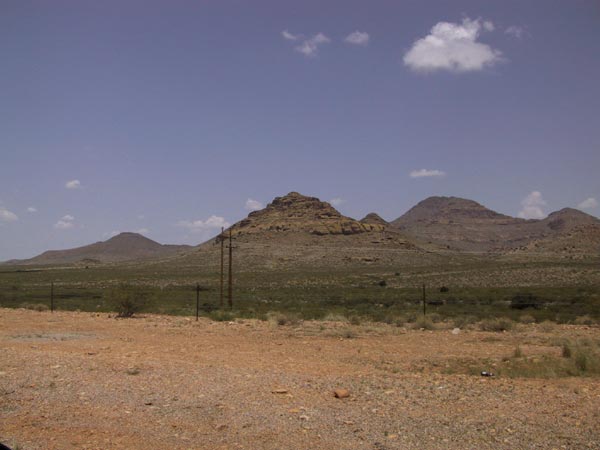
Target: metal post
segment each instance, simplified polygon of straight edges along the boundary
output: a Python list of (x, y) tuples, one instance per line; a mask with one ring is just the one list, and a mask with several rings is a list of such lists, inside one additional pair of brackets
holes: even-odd
[(229, 250), (228, 273), (229, 274), (228, 281), (228, 301), (229, 307), (231, 310), (233, 306), (232, 283), (233, 285), (232, 274), (233, 245), (232, 242), (232, 232), (230, 227), (229, 232)]
[(426, 289), (425, 284), (424, 282), (422, 286), (423, 304), (423, 311), (424, 317), (426, 314)]
[(220, 257), (220, 307), (223, 308), (224, 294), (224, 234), (223, 236), (224, 231), (224, 227), (222, 227), (220, 237), (221, 250)]
[(52, 281), (51, 285), (50, 300), (50, 309), (52, 313), (54, 310), (54, 284)]
[(199, 300), (200, 286), (201, 285), (197, 284), (196, 289), (196, 321), (200, 320), (199, 319)]

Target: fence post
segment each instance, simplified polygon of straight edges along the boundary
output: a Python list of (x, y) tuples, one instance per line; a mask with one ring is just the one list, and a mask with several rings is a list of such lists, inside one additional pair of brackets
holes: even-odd
[(196, 321), (200, 320), (199, 319), (199, 300), (200, 286), (198, 283), (196, 286)]

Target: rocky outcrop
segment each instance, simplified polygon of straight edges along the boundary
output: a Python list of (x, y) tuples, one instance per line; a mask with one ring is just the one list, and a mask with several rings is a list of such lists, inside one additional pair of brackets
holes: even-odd
[(252, 212), (245, 218), (231, 227), (232, 235), (247, 235), (268, 232), (302, 232), (319, 236), (328, 235), (351, 235), (379, 231), (383, 231), (384, 225), (372, 223), (363, 223), (343, 215), (328, 203), (322, 201), (315, 197), (309, 197), (296, 192), (292, 192), (282, 197), (277, 197), (262, 210)]

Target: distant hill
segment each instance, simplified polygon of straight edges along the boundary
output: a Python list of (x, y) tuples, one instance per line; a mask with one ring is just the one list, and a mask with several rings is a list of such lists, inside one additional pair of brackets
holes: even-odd
[(104, 241), (81, 247), (63, 250), (50, 250), (30, 259), (9, 261), (10, 264), (26, 264), (30, 265), (63, 264), (77, 263), (88, 264), (125, 261), (163, 257), (173, 255), (193, 248), (185, 245), (162, 245), (137, 233), (125, 232)]
[(455, 250), (466, 251), (504, 251), (528, 245), (532, 241), (563, 235), (578, 227), (596, 224), (600, 225), (600, 221), (594, 217), (572, 208), (566, 208), (551, 214), (543, 220), (528, 220), (512, 217), (495, 212), (472, 200), (453, 197), (430, 197), (420, 202), (399, 218), (391, 222), (391, 226), (403, 231), (410, 236)]

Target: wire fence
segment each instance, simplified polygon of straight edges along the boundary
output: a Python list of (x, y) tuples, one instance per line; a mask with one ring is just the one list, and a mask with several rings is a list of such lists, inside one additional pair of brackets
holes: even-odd
[[(541, 297), (524, 289), (519, 292), (512, 290), (500, 293), (495, 289), (470, 291), (464, 288), (427, 288), (423, 302), (423, 290), (419, 288), (407, 288), (399, 289), (382, 286), (376, 286), (366, 289), (362, 288), (326, 286), (314, 286), (309, 288), (281, 287), (266, 289), (239, 287), (233, 292), (233, 308), (229, 307), (226, 289), (222, 305), (219, 287), (194, 284), (164, 286), (160, 288), (142, 285), (128, 286), (135, 300), (140, 303), (140, 312), (191, 316), (264, 318), (269, 312), (287, 312), (295, 314), (304, 319), (321, 319), (332, 314), (360, 317), (376, 321), (389, 321), (396, 317), (412, 317), (425, 314), (437, 317), (473, 316), (477, 318), (504, 316), (516, 319), (526, 314), (537, 320), (551, 320), (567, 322), (581, 316), (599, 317), (600, 313), (597, 296), (576, 292), (571, 295), (553, 295)], [(0, 286), (0, 306), (5, 307), (44, 310), (63, 310), (95, 312), (113, 312), (117, 310), (122, 286), (106, 286), (82, 283), (75, 285), (64, 283), (37, 284)], [(228, 316), (220, 313), (228, 310)]]

